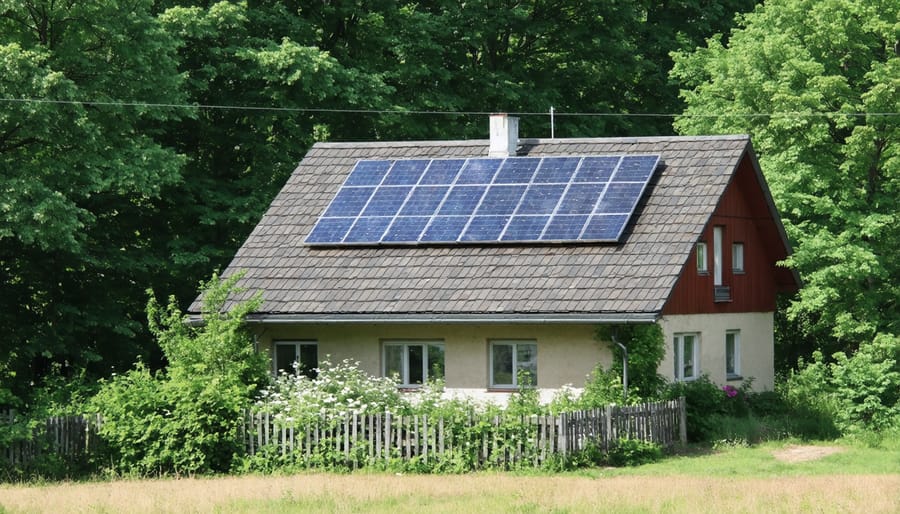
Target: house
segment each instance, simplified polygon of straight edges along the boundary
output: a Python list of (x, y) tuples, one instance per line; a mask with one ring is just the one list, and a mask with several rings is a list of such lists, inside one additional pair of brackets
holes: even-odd
[(518, 139), (517, 119), (498, 114), (491, 118), (491, 140), (415, 142), (318, 143), (310, 149), (225, 272), (245, 271), (243, 299), (261, 290), (264, 306), (250, 317), (261, 350), (271, 353), (274, 370), (291, 370), (295, 361), (301, 373), (310, 373), (326, 355), (333, 363), (349, 357), (375, 376), (397, 376), (401, 387), (414, 388), (429, 376), (443, 375), (448, 391), (501, 401), (517, 386), (517, 370), (530, 371), (545, 400), (564, 384), (580, 386), (596, 364), (611, 365), (610, 345), (595, 338), (599, 324), (660, 323), (668, 350), (658, 372), (671, 380), (690, 380), (705, 374), (721, 385), (753, 377), (755, 389), (773, 389), (773, 315), (777, 293), (797, 290), (800, 281), (792, 271), (777, 265), (791, 250), (748, 136), (557, 139)]

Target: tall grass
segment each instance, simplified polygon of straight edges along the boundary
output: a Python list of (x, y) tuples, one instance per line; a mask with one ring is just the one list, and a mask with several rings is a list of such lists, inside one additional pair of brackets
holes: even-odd
[(68, 483), (48, 485), (0, 486), (0, 512), (144, 513), (207, 512), (233, 513), (334, 512), (599, 512), (603, 511), (628, 512), (895, 512), (900, 502), (900, 449), (869, 448), (862, 444), (841, 446), (841, 451), (812, 462), (787, 463), (774, 459), (773, 452), (783, 446), (767, 444), (751, 448), (732, 448), (702, 455), (686, 456), (635, 468), (609, 470), (596, 468), (562, 475), (493, 473), (432, 476), (361, 473), (346, 475), (326, 474), (120, 481), (97, 483)]

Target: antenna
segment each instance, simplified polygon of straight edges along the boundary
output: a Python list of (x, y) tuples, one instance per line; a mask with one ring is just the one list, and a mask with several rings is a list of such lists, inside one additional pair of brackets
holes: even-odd
[(555, 139), (555, 122), (554, 115), (555, 111), (553, 106), (550, 106), (550, 112), (549, 110), (550, 116), (550, 117), (551, 139)]

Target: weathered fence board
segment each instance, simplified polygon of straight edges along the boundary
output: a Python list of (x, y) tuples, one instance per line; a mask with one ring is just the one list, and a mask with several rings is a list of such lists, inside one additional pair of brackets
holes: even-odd
[[(66, 458), (75, 458), (91, 454), (99, 448), (101, 440), (97, 432), (103, 421), (99, 415), (78, 415), (74, 416), (52, 416), (32, 429), (30, 438), (15, 441), (0, 448), (0, 464), (4, 463), (15, 466), (25, 464), (45, 453), (54, 454)], [(12, 425), (19, 422), (16, 411), (11, 409), (0, 410), (0, 424)]]
[[(666, 448), (686, 441), (684, 399), (663, 402), (647, 403), (630, 406), (609, 406), (605, 408), (548, 415), (513, 418), (493, 417), (487, 427), (472, 428), (481, 420), (471, 416), (463, 420), (452, 421), (424, 416), (354, 415), (327, 423), (301, 424), (277, 421), (267, 414), (248, 414), (246, 426), (246, 449), (251, 455), (266, 445), (275, 446), (281, 455), (292, 454), (303, 457), (308, 461), (311, 455), (319, 453), (342, 454), (348, 465), (357, 466), (366, 464), (357, 460), (360, 455), (386, 462), (393, 458), (408, 460), (419, 457), (439, 460), (444, 456), (461, 448), (467, 448), (475, 452), (474, 461), (481, 464), (510, 465), (525, 461), (538, 465), (557, 455), (563, 458), (592, 446), (608, 453), (623, 438), (654, 442)], [(453, 430), (459, 423), (465, 423), (464, 430)]]

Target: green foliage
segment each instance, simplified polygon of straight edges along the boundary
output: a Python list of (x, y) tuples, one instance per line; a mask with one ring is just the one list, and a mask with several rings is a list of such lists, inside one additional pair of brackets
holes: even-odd
[(666, 393), (669, 398), (675, 398), (684, 397), (686, 404), (687, 430), (688, 440), (692, 442), (709, 441), (715, 433), (716, 421), (714, 416), (726, 414), (728, 397), (725, 392), (705, 375), (695, 380), (672, 383)]
[(665, 339), (660, 324), (607, 325), (601, 325), (597, 331), (597, 338), (602, 341), (610, 342), (613, 358), (611, 371), (615, 371), (621, 377), (623, 373), (623, 351), (615, 342), (619, 342), (627, 348), (628, 356), (628, 395), (646, 399), (657, 397), (660, 390), (665, 383), (664, 378), (657, 373), (658, 367), (665, 355)]
[(618, 467), (629, 466), (637, 466), (658, 461), (662, 458), (662, 449), (655, 443), (625, 438), (627, 439), (620, 439), (613, 448), (611, 448), (606, 459), (609, 465)]
[(6, 101), (0, 113), (0, 298), (0, 368), (11, 392), (26, 402), (54, 363), (108, 373), (114, 366), (131, 362), (147, 340), (139, 315), (144, 300), (143, 291), (168, 263), (168, 253), (158, 253), (144, 228), (164, 187), (178, 182), (184, 157), (159, 141), (164, 124), (182, 115), (173, 108), (115, 107), (77, 103), (119, 101), (175, 104), (185, 101), (176, 67), (174, 42), (154, 17), (151, 1), (57, 2), (26, 0), (0, 4), (0, 97), (7, 99), (37, 99), (45, 102)]
[[(900, 58), (894, 50), (897, 39), (895, 0), (772, 0), (759, 5), (754, 12), (744, 15), (726, 43), (714, 36), (703, 49), (675, 54), (672, 77), (681, 82), (688, 109), (675, 123), (681, 134), (749, 133), (795, 251), (788, 264), (799, 271), (805, 285), (787, 312), (807, 344), (834, 337), (845, 348), (851, 348), (882, 334), (900, 334), (900, 280), (900, 261), (894, 257), (900, 244), (900, 222), (895, 200), (900, 192), (900, 126), (894, 113), (900, 111)], [(807, 356), (816, 346), (803, 348)]]
[(103, 382), (99, 393), (93, 398), (92, 405), (105, 419), (100, 433), (109, 444), (113, 471), (128, 474), (190, 474), (230, 470), (235, 455), (244, 451), (240, 433), (243, 416), (258, 388), (267, 381), (265, 358), (254, 351), (251, 338), (243, 326), (244, 316), (260, 305), (260, 297), (233, 305), (225, 312), (230, 296), (236, 293), (235, 285), (240, 275), (222, 280), (215, 276), (202, 286), (203, 305), (203, 325), (190, 327), (173, 300), (163, 310), (152, 297), (147, 308), (151, 329), (158, 339), (169, 362), (168, 368), (153, 375), (142, 363), (124, 374)]
[(862, 431), (883, 431), (900, 426), (900, 366), (897, 361), (900, 356), (900, 338), (881, 335), (871, 342), (862, 345), (856, 353), (849, 357), (842, 352), (834, 353), (832, 362), (827, 362), (820, 352), (814, 353), (813, 361), (806, 363), (801, 361), (798, 370), (790, 374), (784, 386), (785, 396), (792, 406), (801, 407), (811, 412), (820, 419), (826, 420), (843, 433), (854, 433)]

